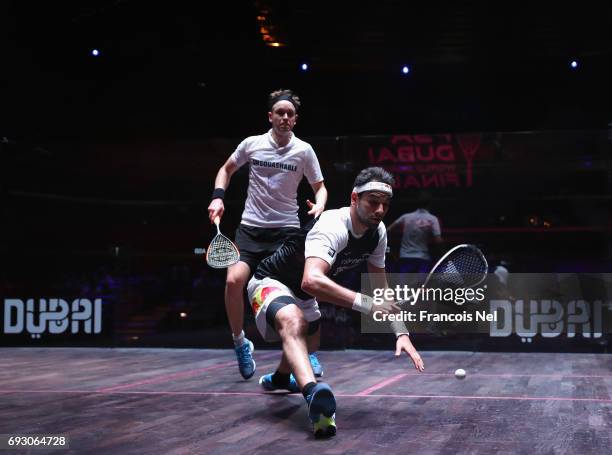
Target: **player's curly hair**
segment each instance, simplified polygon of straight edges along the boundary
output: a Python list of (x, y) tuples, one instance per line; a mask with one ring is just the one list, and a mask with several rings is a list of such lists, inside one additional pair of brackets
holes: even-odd
[(380, 167), (369, 167), (364, 169), (358, 174), (356, 178), (353, 186), (357, 187), (369, 182), (374, 181), (380, 182), (388, 184), (392, 186), (394, 185), (394, 177), (387, 171)]
[(270, 111), (276, 102), (283, 99), (290, 101), (294, 106), (297, 111), (301, 105), (300, 98), (292, 90), (288, 89), (280, 89), (270, 93), (268, 97), (268, 107)]

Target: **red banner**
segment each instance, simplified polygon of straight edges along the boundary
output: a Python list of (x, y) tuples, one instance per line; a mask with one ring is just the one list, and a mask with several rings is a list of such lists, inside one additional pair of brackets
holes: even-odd
[(481, 146), (481, 134), (467, 134), (455, 135), (451, 134), (431, 135), (424, 135), (399, 135), (390, 137), (386, 144), (380, 145), (369, 145), (368, 150), (369, 164), (383, 167), (394, 174), (396, 181), (396, 189), (405, 188), (429, 188), (464, 187), (468, 188), (473, 186), (473, 174), (472, 170), (473, 162)]

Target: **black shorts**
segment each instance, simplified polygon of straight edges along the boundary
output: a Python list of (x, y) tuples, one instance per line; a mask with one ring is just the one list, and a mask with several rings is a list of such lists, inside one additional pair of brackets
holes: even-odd
[(250, 268), (251, 274), (254, 273), (260, 261), (274, 253), (283, 243), (289, 236), (298, 232), (299, 228), (290, 227), (282, 228), (261, 228), (240, 224), (235, 235), (235, 242), (240, 252), (240, 261), (245, 262)]

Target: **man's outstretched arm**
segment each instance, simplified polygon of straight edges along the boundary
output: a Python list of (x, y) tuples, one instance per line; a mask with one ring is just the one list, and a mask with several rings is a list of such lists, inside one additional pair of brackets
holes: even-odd
[[(411, 342), (405, 323), (397, 321), (399, 322), (392, 322), (391, 326), (396, 336), (396, 347), (395, 356), (399, 357), (402, 351), (406, 352), (413, 362), (415, 367), (419, 371), (424, 371), (424, 364), (421, 357)], [(388, 285), (386, 273), (385, 269), (376, 267), (369, 263), (368, 264), (368, 270), (371, 282), (374, 288), (383, 289), (387, 289)]]
[[(336, 283), (326, 275), (330, 268), (329, 264), (322, 259), (315, 257), (310, 257), (306, 259), (301, 287), (305, 292), (319, 300), (331, 303), (342, 307), (356, 310), (366, 314), (371, 314), (373, 306), (371, 298), (355, 292)], [(409, 355), (418, 371), (424, 371), (423, 361), (411, 342), (407, 332), (397, 337), (395, 355), (400, 356), (403, 349)], [(376, 311), (391, 312), (396, 312), (400, 309), (394, 304), (376, 305)], [(386, 277), (384, 269), (378, 269), (368, 264), (369, 271), (377, 274), (386, 288)]]

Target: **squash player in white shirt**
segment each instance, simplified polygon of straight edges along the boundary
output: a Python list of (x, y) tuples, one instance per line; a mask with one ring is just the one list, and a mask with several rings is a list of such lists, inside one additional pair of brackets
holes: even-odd
[[(249, 379), (255, 373), (256, 365), (252, 355), (254, 344), (243, 335), (244, 311), (243, 290), (249, 278), (255, 270), (260, 260), (270, 255), (280, 247), (285, 239), (298, 231), (300, 227), (298, 215), (297, 189), (302, 177), (306, 177), (314, 193), (314, 203), (307, 199), (308, 213), (316, 218), (323, 212), (327, 201), (327, 192), (318, 160), (312, 146), (293, 135), (293, 129), (297, 121), (300, 99), (290, 90), (277, 90), (268, 96), (268, 118), (272, 128), (267, 133), (246, 138), (218, 171), (215, 181), (215, 187), (208, 210), (211, 223), (217, 216), (222, 217), (224, 212), (223, 196), (233, 174), (244, 164), (249, 163), (249, 185), (241, 223), (236, 232), (235, 242), (240, 250), (240, 261), (228, 268), (225, 292), (225, 306), (232, 334), (240, 372), (244, 379)], [(310, 361), (318, 377), (324, 373), (316, 355), (320, 336), (319, 330), (312, 338), (310, 349)]]

